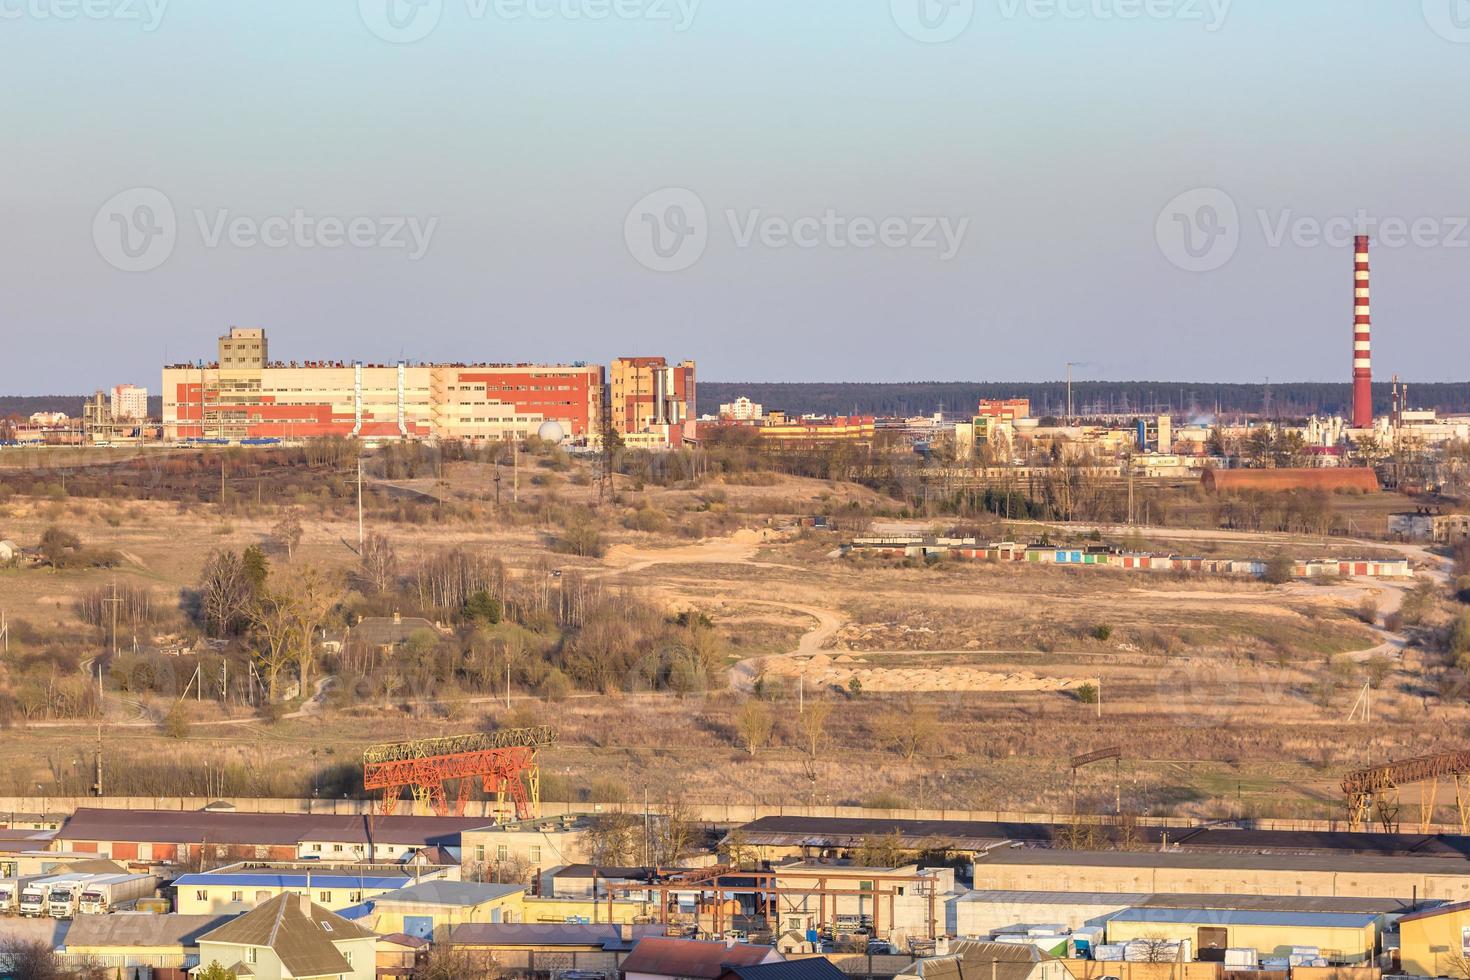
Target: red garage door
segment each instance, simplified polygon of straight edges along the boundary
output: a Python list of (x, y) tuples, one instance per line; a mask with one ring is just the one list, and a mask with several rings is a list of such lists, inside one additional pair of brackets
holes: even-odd
[(116, 860), (137, 860), (139, 857), (139, 844), (136, 842), (113, 842), (111, 856)]

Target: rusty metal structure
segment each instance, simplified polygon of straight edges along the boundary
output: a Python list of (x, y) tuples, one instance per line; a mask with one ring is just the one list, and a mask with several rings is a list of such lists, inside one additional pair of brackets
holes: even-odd
[[(378, 744), (364, 751), (364, 788), (384, 792), (378, 811), (383, 817), (396, 813), (405, 787), (411, 790), (413, 800), (440, 816), (463, 816), (474, 780), (480, 780), (485, 792), (496, 792), (497, 821), (507, 817), (506, 798), (510, 797), (516, 819), (523, 820), (540, 814), (539, 748), (556, 743), (557, 732), (548, 726)], [(446, 783), (457, 782), (452, 803)]]
[(783, 915), (814, 916), (819, 930), (832, 926), (837, 920), (839, 903), (844, 897), (861, 909), (870, 909), (872, 935), (884, 935), (884, 929), (892, 929), (897, 917), (896, 898), (909, 895), (928, 901), (928, 937), (931, 941), (943, 932), (942, 912), (938, 904), (937, 880), (931, 875), (863, 874), (853, 887), (833, 887), (828, 883), (852, 878), (841, 874), (842, 866), (749, 871), (726, 865), (683, 871), (652, 870), (649, 882), (606, 882), (607, 922), (615, 921), (613, 904), (618, 895), (643, 894), (651, 907), (647, 917), (663, 926), (681, 925), (677, 895), (696, 893), (697, 901), (694, 925), (699, 930), (702, 921), (709, 924), (708, 933), (719, 937), (733, 922), (739, 895), (752, 895), (755, 913), (763, 917), (772, 932), (779, 932)]
[(1375, 815), (1384, 831), (1398, 833), (1401, 807), (1399, 790), (1402, 786), (1421, 785), (1419, 808), (1419, 828), (1421, 833), (1429, 833), (1438, 801), (1441, 780), (1453, 782), (1460, 833), (1470, 832), (1470, 751), (1460, 751), (1400, 761), (1351, 773), (1344, 778), (1342, 788), (1346, 798), (1349, 826), (1352, 831), (1365, 830)]

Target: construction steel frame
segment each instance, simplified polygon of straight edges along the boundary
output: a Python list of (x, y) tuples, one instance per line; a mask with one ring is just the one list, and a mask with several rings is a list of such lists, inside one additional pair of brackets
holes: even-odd
[[(873, 882), (873, 889), (828, 887), (829, 880), (848, 878), (822, 870), (744, 871), (731, 866), (714, 867), (680, 872), (660, 872), (655, 868), (652, 881), (644, 883), (606, 882), (608, 922), (614, 921), (614, 901), (617, 895), (635, 892), (658, 893), (658, 924), (670, 925), (670, 893), (698, 891), (702, 900), (706, 895), (713, 895), (712, 933), (719, 935), (725, 931), (725, 902), (739, 894), (754, 893), (773, 931), (779, 933), (783, 897), (789, 902), (784, 912), (810, 914), (806, 897), (818, 897), (817, 922), (820, 928), (828, 925), (828, 897), (832, 898), (831, 911), (835, 919), (838, 897), (858, 897), (873, 900), (872, 934), (881, 935), (883, 899), (888, 899), (889, 924), (895, 920), (895, 901), (902, 885), (917, 886), (917, 894), (928, 898), (928, 939), (937, 938), (937, 898), (936, 881), (932, 876), (879, 874), (862, 876), (863, 882)], [(814, 885), (779, 886), (778, 878), (789, 881), (814, 881)], [(597, 881), (594, 877), (593, 890), (595, 908)], [(799, 904), (791, 901), (793, 895), (803, 899)]]
[(1380, 824), (1385, 831), (1398, 832), (1401, 807), (1399, 791), (1403, 785), (1424, 784), (1419, 803), (1420, 833), (1430, 833), (1437, 804), (1440, 780), (1453, 780), (1460, 833), (1470, 832), (1470, 751), (1458, 751), (1396, 762), (1351, 773), (1343, 779), (1342, 788), (1346, 798), (1350, 830), (1364, 830), (1376, 812)]
[[(506, 819), (506, 799), (509, 795), (518, 821), (540, 814), (540, 783), (537, 749), (556, 742), (556, 731), (547, 726), (376, 745), (364, 751), (364, 788), (384, 791), (378, 810), (383, 817), (396, 813), (404, 787), (410, 788), (415, 803), (426, 807), (439, 816), (463, 816), (474, 780), (479, 778), (486, 792), (496, 792), (497, 822)], [(455, 798), (451, 804), (445, 783), (457, 781)]]

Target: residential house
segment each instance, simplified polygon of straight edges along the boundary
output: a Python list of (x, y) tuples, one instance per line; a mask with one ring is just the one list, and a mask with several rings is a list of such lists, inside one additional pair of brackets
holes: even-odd
[(297, 894), (283, 894), (199, 938), (199, 970), (217, 962), (240, 977), (267, 980), (372, 980), (377, 976), (376, 935)]

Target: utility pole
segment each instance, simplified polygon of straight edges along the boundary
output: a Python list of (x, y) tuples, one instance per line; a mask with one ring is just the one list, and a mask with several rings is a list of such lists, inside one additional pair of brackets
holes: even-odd
[(357, 504), (359, 557), (361, 556), (364, 546), (363, 496), (362, 492), (363, 474), (362, 460), (360, 454), (357, 461)]
[(1073, 387), (1073, 369), (1081, 364), (1081, 362), (1068, 362), (1066, 366), (1067, 374), (1067, 425), (1071, 426), (1075, 417), (1074, 410)]
[(97, 727), (97, 736), (95, 756), (95, 767), (96, 771), (94, 791), (96, 796), (100, 798), (104, 795), (103, 770), (102, 745), (102, 727), (100, 721)]
[(518, 504), (519, 470), (519, 438), (513, 442), (513, 504)]

